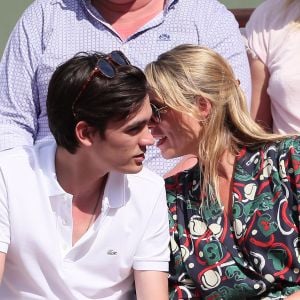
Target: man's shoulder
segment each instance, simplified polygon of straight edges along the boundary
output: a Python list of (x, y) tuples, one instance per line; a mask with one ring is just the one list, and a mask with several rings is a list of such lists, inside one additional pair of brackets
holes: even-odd
[[(43, 153), (47, 152), (52, 151), (51, 149), (56, 146), (55, 141), (47, 141), (45, 142), (41, 142), (35, 145), (18, 146), (7, 150), (0, 151), (0, 167), (6, 166), (9, 168), (13, 168), (14, 165), (18, 166), (27, 164), (31, 168), (33, 169), (35, 165), (39, 164), (39, 162), (45, 159)], [(44, 149), (49, 149), (47, 151)]]
[(1, 151), (0, 154), (0, 165), (2, 165), (4, 163), (11, 163), (15, 161), (17, 159), (24, 159), (31, 155), (34, 151), (34, 147), (32, 146), (18, 146), (13, 148)]
[[(206, 18), (207, 18), (211, 17), (211, 14), (219, 13), (218, 14), (228, 11), (224, 4), (220, 3), (219, 1), (213, 0), (200, 0), (202, 1), (196, 0), (191, 0), (185, 1), (187, 0), (182, 0), (178, 2), (178, 9), (191, 13), (191, 16), (202, 16)], [(179, 12), (178, 10), (176, 11)]]
[(30, 6), (37, 6), (50, 7), (57, 4), (61, 6), (65, 6), (67, 3), (70, 4), (74, 4), (78, 1), (76, 0), (34, 0)]
[(60, 11), (64, 12), (66, 8), (74, 8), (78, 6), (78, 1), (76, 0), (35, 0), (30, 4), (24, 12), (24, 13), (23, 17), (28, 18), (29, 18), (34, 14), (36, 14), (42, 17), (43, 19), (48, 17), (59, 10)]

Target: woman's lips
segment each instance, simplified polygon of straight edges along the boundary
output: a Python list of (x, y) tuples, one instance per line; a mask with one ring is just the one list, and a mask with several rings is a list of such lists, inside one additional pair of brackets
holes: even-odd
[(157, 147), (161, 146), (167, 139), (167, 137), (163, 137), (159, 139), (156, 144)]

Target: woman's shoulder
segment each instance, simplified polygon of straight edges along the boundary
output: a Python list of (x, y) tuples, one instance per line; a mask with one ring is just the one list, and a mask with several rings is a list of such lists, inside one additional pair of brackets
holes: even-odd
[(287, 7), (285, 7), (285, 1), (279, 0), (268, 0), (264, 1), (257, 7), (256, 7), (251, 15), (246, 25), (246, 34), (249, 39), (250, 34), (256, 36), (263, 32), (268, 33), (275, 31), (275, 33), (279, 29), (283, 27), (282, 21), (282, 16), (287, 14)]
[[(251, 16), (250, 15), (250, 20), (254, 19), (259, 22), (259, 18), (262, 16), (269, 16), (274, 18), (272, 19), (276, 18), (276, 15), (281, 14), (285, 1), (279, 0), (265, 0), (259, 5), (255, 8)], [(275, 16), (274, 14), (275, 12)]]
[(300, 154), (300, 136), (296, 135), (292, 136), (291, 136), (276, 140), (268, 142), (262, 145), (258, 150), (261, 154), (263, 156), (266, 158), (271, 156), (275, 157), (279, 156), (279, 157), (285, 153), (289, 153)]
[(300, 157), (300, 136), (291, 136), (257, 145), (257, 146), (249, 148), (250, 147), (244, 147), (240, 152), (237, 157), (236, 163), (235, 174), (238, 177), (252, 177), (259, 173), (267, 166), (277, 164), (284, 160), (290, 160), (295, 158), (293, 157)]
[(269, 147), (276, 147), (278, 154), (281, 155), (285, 153), (298, 154), (300, 155), (300, 137), (299, 135), (295, 135), (293, 136), (287, 137), (281, 140), (270, 143)]
[(191, 201), (196, 201), (198, 204), (199, 186), (201, 180), (201, 176), (200, 167), (198, 163), (189, 169), (183, 170), (169, 177), (165, 178), (165, 184), (167, 196), (167, 201), (169, 205), (176, 202), (178, 199), (186, 201), (190, 200)]

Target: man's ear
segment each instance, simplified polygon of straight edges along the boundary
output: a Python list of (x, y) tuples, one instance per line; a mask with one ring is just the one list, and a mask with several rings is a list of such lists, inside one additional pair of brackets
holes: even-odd
[(85, 146), (90, 146), (93, 144), (97, 130), (96, 128), (91, 126), (85, 121), (80, 121), (76, 124), (75, 131), (75, 135), (79, 143)]
[(197, 99), (197, 103), (199, 111), (200, 114), (203, 119), (207, 119), (211, 113), (211, 107), (212, 109), (211, 102), (205, 98), (199, 96)]

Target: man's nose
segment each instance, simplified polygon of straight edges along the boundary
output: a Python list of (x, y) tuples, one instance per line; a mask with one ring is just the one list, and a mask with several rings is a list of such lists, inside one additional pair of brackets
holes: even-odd
[(150, 127), (146, 127), (143, 132), (143, 134), (140, 141), (140, 144), (143, 146), (153, 145), (155, 142), (155, 140), (151, 132), (151, 131)]

